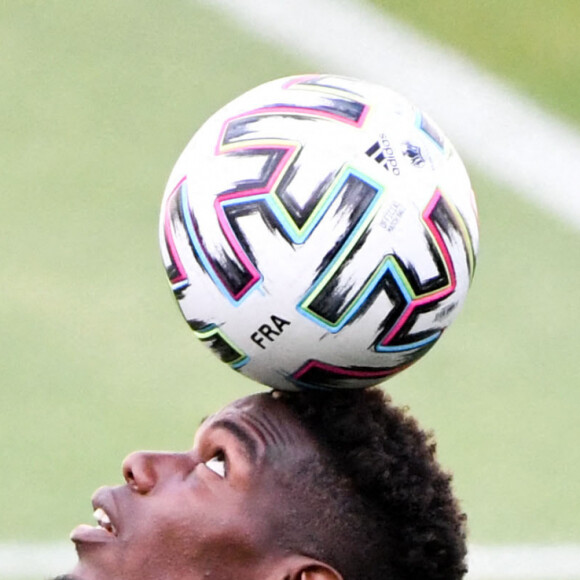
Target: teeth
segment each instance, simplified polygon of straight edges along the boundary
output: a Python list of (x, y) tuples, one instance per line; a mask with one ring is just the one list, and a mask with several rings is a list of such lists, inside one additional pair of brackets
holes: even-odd
[(97, 522), (99, 526), (109, 531), (113, 532), (113, 527), (110, 519), (107, 513), (103, 509), (99, 507), (94, 511), (93, 516)]

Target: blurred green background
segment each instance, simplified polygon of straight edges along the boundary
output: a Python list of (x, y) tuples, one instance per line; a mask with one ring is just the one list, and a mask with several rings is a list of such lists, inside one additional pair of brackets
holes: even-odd
[[(90, 495), (100, 484), (121, 482), (121, 459), (134, 448), (181, 449), (188, 447), (200, 418), (236, 397), (255, 391), (258, 386), (226, 368), (197, 343), (178, 312), (165, 278), (157, 243), (158, 210), (166, 179), (179, 153), (203, 119), (237, 94), (271, 78), (317, 70), (316, 63), (295, 60), (289, 53), (265, 44), (206, 6), (190, 1), (127, 0), (94, 2), (11, 0), (0, 7), (0, 153), (1, 320), (0, 455), (0, 541), (63, 540), (77, 523), (90, 521)], [(432, 352), (417, 365), (384, 385), (398, 403), (406, 405), (438, 436), (441, 461), (454, 472), (457, 491), (469, 516), (473, 543), (580, 542), (580, 436), (579, 341), (580, 233), (523, 201), (521, 196), (497, 185), (486, 175), (471, 176), (478, 196), (482, 243), (476, 278), (463, 313)], [(545, 3), (533, 0), (418, 3), (376, 0), (375, 5), (465, 53), (580, 129), (580, 2)]]

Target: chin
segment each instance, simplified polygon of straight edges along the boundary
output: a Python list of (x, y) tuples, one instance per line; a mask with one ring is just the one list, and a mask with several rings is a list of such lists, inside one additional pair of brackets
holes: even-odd
[(62, 576), (58, 576), (56, 580), (113, 580), (117, 577), (106, 572), (102, 572), (92, 566), (88, 566), (79, 561), (75, 568), (70, 572)]

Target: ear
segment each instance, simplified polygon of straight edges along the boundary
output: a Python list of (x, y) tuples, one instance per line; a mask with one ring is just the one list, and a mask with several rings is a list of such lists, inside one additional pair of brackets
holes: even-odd
[(344, 580), (341, 574), (333, 568), (320, 562), (310, 564), (306, 569), (302, 570), (296, 580)]
[(278, 580), (343, 580), (343, 576), (339, 572), (329, 565), (320, 561), (304, 556), (295, 555), (285, 558), (282, 572)]

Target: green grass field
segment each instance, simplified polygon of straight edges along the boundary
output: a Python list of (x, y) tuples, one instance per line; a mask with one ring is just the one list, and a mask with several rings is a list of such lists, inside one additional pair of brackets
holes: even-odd
[(580, 18), (580, 4), (574, 0), (561, 0), (551, 3), (540, 0), (488, 0), (484, 2), (449, 0), (438, 0), (436, 4), (425, 2), (408, 3), (402, 0), (371, 0), (375, 5), (462, 53), (489, 70), (496, 73), (555, 113), (568, 118), (573, 122), (580, 125), (580, 102), (577, 97), (580, 93), (580, 46), (576, 26)]
[[(120, 460), (135, 448), (188, 448), (200, 417), (235, 398), (256, 390), (257, 386), (224, 367), (199, 344), (183, 322), (166, 283), (157, 245), (158, 210), (164, 185), (175, 159), (201, 120), (237, 94), (267, 79), (316, 69), (315, 63), (298, 61), (190, 1), (17, 2), (13, 0), (0, 7), (1, 149), (1, 322), (0, 452), (2, 541), (60, 540), (78, 523), (90, 520), (90, 495), (100, 484), (120, 482)], [(578, 347), (580, 270), (580, 233), (548, 216), (483, 175), (472, 174), (480, 209), (482, 246), (475, 281), (463, 314), (425, 360), (385, 385), (397, 402), (407, 405), (438, 436), (441, 461), (454, 472), (457, 490), (469, 515), (472, 541), (483, 544), (580, 542), (580, 447)], [(576, 31), (580, 8), (573, 0), (553, 6), (537, 1), (463, 3), (447, 0), (433, 4), (376, 1), (381, 7), (467, 54), (580, 128), (580, 42)]]

